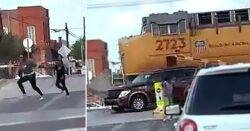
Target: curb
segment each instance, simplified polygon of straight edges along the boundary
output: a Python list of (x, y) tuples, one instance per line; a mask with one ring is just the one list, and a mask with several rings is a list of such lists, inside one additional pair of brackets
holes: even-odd
[(101, 110), (111, 109), (111, 107), (109, 106), (102, 106), (100, 107), (87, 107), (87, 111)]

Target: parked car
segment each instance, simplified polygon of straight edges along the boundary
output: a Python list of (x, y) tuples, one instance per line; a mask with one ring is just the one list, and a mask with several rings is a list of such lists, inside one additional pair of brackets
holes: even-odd
[(235, 65), (229, 65), (200, 70), (197, 75), (194, 79), (191, 85), (184, 107), (182, 111), (179, 105), (175, 105), (166, 107), (166, 115), (177, 115), (182, 113), (178, 121), (175, 125), (177, 131), (205, 131), (209, 130), (218, 131), (250, 131), (249, 117), (250, 119), (250, 69), (250, 64), (237, 64)]
[(151, 105), (155, 105), (155, 93), (153, 85), (154, 82), (161, 82), (167, 79), (170, 80), (173, 78), (176, 78), (176, 82), (180, 83), (175, 85), (177, 85), (176, 88), (178, 90), (174, 90), (174, 98), (180, 98), (180, 102), (186, 96), (181, 96), (181, 94), (185, 94), (186, 87), (182, 87), (179, 85), (181, 85), (185, 86), (189, 84), (186, 83), (191, 83), (191, 79), (193, 79), (193, 77), (198, 68), (195, 67), (180, 67), (176, 68), (172, 68), (164, 70), (160, 70), (144, 74), (138, 75), (132, 82), (132, 84), (125, 85), (114, 88), (116, 89), (108, 90), (108, 96), (104, 101), (105, 105), (112, 106), (112, 109), (116, 111), (122, 111), (126, 109), (133, 109), (136, 111), (140, 111), (150, 106)]

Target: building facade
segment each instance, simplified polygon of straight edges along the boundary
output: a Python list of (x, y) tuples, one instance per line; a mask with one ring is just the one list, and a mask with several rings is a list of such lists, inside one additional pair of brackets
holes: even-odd
[(47, 62), (53, 60), (51, 59), (50, 38), (49, 15), (49, 10), (41, 6), (29, 6), (27, 7), (18, 7), (17, 9), (9, 10), (1, 10), (2, 23), (3, 27), (3, 31), (6, 33), (11, 33), (12, 35), (17, 37), (22, 40), (26, 38), (32, 38), (35, 49), (33, 56), (38, 63), (42, 63)]
[(89, 70), (91, 70), (93, 74), (93, 76), (96, 76), (108, 73), (109, 70), (108, 55), (107, 43), (99, 39), (95, 39), (91, 40), (87, 40), (87, 56), (88, 66)]

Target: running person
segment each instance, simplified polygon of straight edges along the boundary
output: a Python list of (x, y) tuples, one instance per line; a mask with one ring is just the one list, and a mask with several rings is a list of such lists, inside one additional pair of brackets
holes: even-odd
[(36, 65), (32, 60), (28, 60), (24, 59), (22, 55), (20, 57), (20, 63), (18, 72), (18, 76), (21, 78), (17, 81), (17, 83), (20, 89), (23, 94), (23, 96), (26, 96), (26, 94), (23, 84), (24, 82), (29, 81), (32, 87), (40, 96), (40, 100), (44, 99), (42, 91), (37, 87), (36, 82), (36, 75), (34, 71), (33, 70), (34, 67), (36, 67)]
[(61, 62), (60, 60), (58, 65), (55, 65), (56, 77), (56, 86), (64, 92), (65, 91), (67, 96), (69, 96), (69, 93), (65, 83), (65, 77), (66, 71), (62, 61)]

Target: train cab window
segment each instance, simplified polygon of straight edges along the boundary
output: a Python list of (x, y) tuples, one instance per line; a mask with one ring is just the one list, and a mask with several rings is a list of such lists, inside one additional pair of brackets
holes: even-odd
[(160, 32), (160, 34), (163, 35), (167, 35), (168, 33), (168, 25), (161, 25), (159, 26)]
[(236, 20), (237, 22), (240, 21), (249, 21), (248, 10), (236, 10), (235, 13)]
[(155, 36), (156, 35), (169, 35), (173, 34), (186, 33), (186, 21), (184, 20), (179, 21), (178, 23), (174, 23), (161, 25), (153, 24), (152, 22), (151, 27), (153, 31), (153, 35)]
[(212, 18), (211, 13), (201, 13), (203, 14), (198, 14), (199, 24), (199, 25), (203, 25), (212, 24)]
[(230, 22), (230, 12), (228, 11), (225, 11), (221, 12), (217, 12), (217, 17), (218, 23), (226, 23)]
[(170, 24), (169, 26), (170, 30), (170, 34), (177, 34), (178, 32), (178, 24)]
[(186, 22), (187, 21), (183, 20), (179, 22), (179, 32), (182, 33), (186, 33)]
[(153, 35), (155, 36), (156, 35), (160, 35), (159, 26), (156, 24), (152, 23), (151, 28), (152, 26)]

